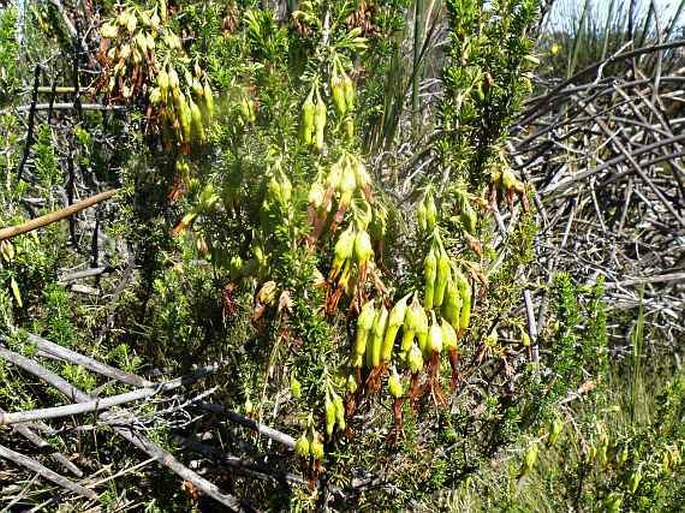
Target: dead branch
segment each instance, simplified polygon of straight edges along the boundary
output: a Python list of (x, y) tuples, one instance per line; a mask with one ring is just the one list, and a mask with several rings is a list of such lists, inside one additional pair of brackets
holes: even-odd
[[(13, 431), (26, 439), (39, 449), (45, 450), (52, 447), (49, 443), (31, 430), (28, 426), (19, 424), (12, 426)], [(56, 451), (51, 451), (51, 458), (64, 467), (68, 471), (80, 478), (83, 477), (83, 472), (67, 458), (62, 454)], [(0, 416), (6, 412), (0, 407)]]
[[(117, 412), (104, 412), (98, 417), (119, 434), (138, 448), (164, 465), (183, 479), (189, 481), (201, 491), (232, 510), (240, 512), (255, 511), (254, 509), (244, 504), (233, 496), (220, 491), (217, 486), (202, 477), (178, 461), (167, 451), (137, 432), (134, 427), (136, 420), (133, 414), (125, 410)], [(36, 362), (19, 354), (8, 350), (0, 346), (0, 357), (49, 384), (66, 396), (78, 402), (86, 402), (93, 401), (93, 398), (73, 386), (61, 377), (46, 369)]]
[(120, 381), (120, 382), (140, 387), (152, 387), (153, 383), (137, 375), (126, 372), (103, 363), (59, 345), (33, 334), (28, 334), (28, 341), (35, 345), (38, 351), (37, 355), (53, 359), (65, 360), (107, 377)]
[(42, 477), (66, 489), (91, 500), (97, 501), (98, 497), (96, 493), (89, 489), (77, 484), (44, 466), (35, 460), (0, 445), (0, 457), (7, 459), (18, 465), (22, 466), (38, 474)]
[(179, 377), (151, 387), (142, 388), (128, 392), (104, 398), (98, 398), (86, 401), (81, 401), (75, 404), (8, 413), (0, 413), (0, 425), (7, 425), (76, 415), (89, 412), (106, 410), (124, 404), (148, 398), (156, 394), (172, 390), (192, 383), (216, 371), (216, 366), (210, 365), (202, 368), (187, 376)]
[(26, 222), (21, 225), (0, 229), (0, 241), (11, 238), (48, 225), (69, 217), (83, 210), (112, 197), (120, 190), (114, 188), (113, 190), (105, 191), (86, 199), (80, 201), (63, 209), (53, 212)]
[(200, 407), (214, 413), (223, 413), (231, 421), (248, 428), (258, 433), (284, 445), (291, 449), (295, 448), (295, 439), (289, 435), (247, 417), (241, 415), (220, 405), (206, 403), (202, 403)]

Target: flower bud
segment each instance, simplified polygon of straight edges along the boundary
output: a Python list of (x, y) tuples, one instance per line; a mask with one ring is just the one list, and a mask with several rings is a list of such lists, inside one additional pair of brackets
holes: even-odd
[(424, 276), (425, 280), (424, 299), (424, 307), (429, 310), (433, 308), (435, 284), (437, 273), (437, 261), (434, 250), (432, 246), (424, 261)]
[(450, 277), (451, 263), (449, 257), (443, 249), (439, 255), (437, 263), (437, 271), (435, 283), (434, 300), (433, 302), (435, 307), (438, 308), (443, 304), (444, 297), (447, 284)]
[(348, 112), (354, 108), (355, 96), (355, 90), (354, 83), (350, 77), (345, 73), (343, 73), (343, 85), (344, 95), (347, 106)]
[(355, 243), (355, 234), (352, 224), (346, 230), (341, 233), (338, 240), (335, 245), (333, 267), (332, 271), (336, 271), (340, 269), (345, 261), (349, 259), (353, 254)]
[(326, 124), (327, 110), (325, 104), (317, 92), (318, 99), (315, 105), (314, 118), (314, 127), (315, 131), (314, 136), (314, 145), (319, 151), (323, 149), (324, 143), (324, 132)]
[(293, 397), (293, 398), (298, 399), (301, 397), (301, 384), (294, 375), (291, 375), (290, 384), (290, 390)]
[(429, 190), (424, 199), (425, 203), (426, 215), (426, 227), (428, 231), (432, 230), (435, 226), (437, 222), (437, 208), (432, 194)]
[(394, 368), (388, 380), (388, 388), (390, 393), (392, 397), (397, 398), (395, 399), (402, 397), (403, 393), (403, 388), (400, 377)]
[(324, 447), (322, 442), (320, 438), (317, 433), (313, 438), (310, 443), (310, 453), (315, 460), (319, 461), (323, 460), (324, 454)]
[(446, 289), (442, 311), (445, 318), (452, 326), (454, 329), (458, 330), (460, 324), (461, 298), (458, 286), (450, 276)]
[(443, 346), (443, 333), (442, 329), (438, 323), (434, 312), (431, 312), (432, 317), (432, 321), (429, 333), (430, 351), (439, 353), (442, 352)]
[(354, 252), (357, 262), (360, 266), (368, 262), (372, 258), (374, 254), (370, 237), (367, 231), (361, 231), (357, 233), (354, 244)]
[(214, 98), (213, 93), (208, 81), (205, 81), (203, 87), (203, 95), (205, 103), (205, 107), (207, 112), (208, 117), (210, 120), (213, 118), (215, 110)]
[(333, 402), (335, 409), (335, 415), (336, 423), (339, 429), (345, 430), (346, 426), (345, 415), (345, 409), (344, 404), (342, 399), (339, 395), (334, 393), (333, 396)]
[(334, 73), (331, 78), (331, 83), (330, 83), (334, 106), (336, 111), (339, 116), (343, 116), (346, 112), (347, 108), (344, 89), (343, 82), (340, 76), (336, 73)]
[(315, 116), (316, 108), (312, 97), (312, 93), (310, 91), (310, 95), (307, 97), (302, 106), (302, 136), (304, 144), (309, 144), (313, 143), (315, 128)]
[(308, 458), (310, 449), (310, 444), (307, 435), (303, 433), (297, 440), (295, 444), (295, 451), (297, 455), (303, 458)]
[(334, 403), (330, 398), (328, 393), (325, 402), (325, 421), (326, 433), (329, 438), (332, 434), (335, 426), (336, 418), (336, 412)]
[(412, 344), (411, 348), (408, 354), (408, 366), (412, 374), (415, 374), (423, 369), (424, 362), (423, 361), (422, 351), (416, 344)]
[(442, 319), (441, 327), (443, 336), (443, 340), (444, 348), (449, 351), (452, 350), (457, 349), (458, 345), (457, 334), (453, 327), (446, 319)]

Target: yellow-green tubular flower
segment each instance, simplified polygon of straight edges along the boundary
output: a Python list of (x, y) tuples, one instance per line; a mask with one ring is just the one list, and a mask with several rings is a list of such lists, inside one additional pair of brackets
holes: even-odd
[(175, 69), (171, 67), (168, 73), (168, 85), (172, 92), (174, 99), (178, 99), (179, 95), (181, 94), (180, 87), (180, 81), (177, 73)]
[(336, 412), (335, 405), (327, 392), (325, 403), (325, 420), (326, 434), (330, 437), (332, 434), (335, 426), (336, 420)]
[(427, 229), (426, 212), (426, 208), (425, 203), (422, 199), (419, 203), (417, 207), (417, 220), (419, 228), (424, 233)]
[(341, 159), (333, 163), (327, 175), (325, 184), (327, 188), (333, 190), (337, 190), (340, 186), (340, 182), (342, 178), (343, 171)]
[(364, 304), (357, 321), (357, 329), (354, 350), (354, 366), (358, 368), (362, 366), (362, 359), (367, 349), (367, 344), (369, 335), (372, 329), (376, 313), (373, 299)]
[(416, 322), (415, 329), (420, 349), (423, 351), (425, 351), (428, 344), (429, 326), (428, 321), (428, 317), (425, 311), (417, 301), (414, 312)]
[(425, 200), (426, 216), (426, 226), (429, 231), (433, 229), (437, 223), (437, 208), (432, 194), (430, 190), (426, 194)]
[(163, 68), (159, 73), (157, 77), (157, 81), (160, 91), (160, 95), (162, 100), (166, 102), (169, 86), (169, 77), (166, 71)]
[(347, 104), (345, 98), (345, 94), (343, 80), (339, 74), (334, 71), (330, 83), (334, 106), (336, 111), (339, 116), (343, 116), (347, 109)]
[(350, 77), (343, 71), (343, 85), (344, 95), (348, 112), (354, 108), (355, 96), (355, 90), (354, 83)]
[(352, 256), (354, 249), (356, 235), (353, 227), (351, 224), (346, 230), (341, 233), (337, 242), (334, 248), (334, 257), (332, 269), (332, 273), (337, 273), (347, 259), (348, 259)]
[(460, 322), (461, 302), (460, 290), (454, 280), (450, 277), (446, 288), (445, 297), (442, 309), (444, 318), (452, 325), (455, 330), (459, 329)]
[(401, 379), (395, 368), (393, 370), (388, 380), (388, 388), (390, 393), (392, 397), (396, 399), (402, 397), (403, 393), (404, 393), (402, 384)]
[(317, 210), (323, 206), (324, 199), (325, 193), (323, 186), (320, 181), (315, 181), (312, 185), (309, 192), (308, 199), (309, 204)]
[(213, 92), (210, 86), (208, 81), (205, 81), (203, 85), (204, 98), (207, 115), (209, 120), (213, 119), (215, 110), (214, 97)]
[(412, 374), (415, 374), (423, 369), (424, 362), (423, 359), (422, 351), (416, 344), (412, 344), (411, 348), (409, 351), (407, 359), (408, 366)]
[(309, 440), (306, 434), (303, 433), (296, 442), (295, 447), (295, 452), (301, 457), (306, 458), (309, 456), (310, 446)]
[(429, 310), (433, 308), (434, 300), (435, 283), (437, 275), (437, 258), (436, 258), (434, 249), (432, 246), (424, 261), (424, 276), (425, 280), (424, 299), (424, 307)]
[(204, 89), (202, 84), (199, 79), (196, 77), (192, 79), (192, 89), (193, 93), (197, 99), (202, 99), (204, 96)]
[(462, 307), (460, 313), (459, 330), (463, 332), (465, 330), (469, 327), (472, 303), (472, 290), (467, 278), (459, 271), (456, 279), (460, 294), (462, 303)]
[(384, 336), (386, 330), (388, 318), (388, 310), (383, 304), (377, 314), (372, 331), (371, 358), (371, 364), (370, 366), (374, 368), (380, 365), (381, 350)]
[(313, 91), (312, 89), (302, 105), (302, 139), (305, 144), (311, 144), (314, 142), (315, 124), (315, 116), (316, 108), (313, 99)]
[(297, 399), (301, 397), (301, 384), (294, 375), (291, 375), (290, 384), (290, 390), (293, 397), (293, 398)]
[(325, 102), (322, 99), (319, 93), (317, 91), (317, 101), (315, 105), (314, 120), (314, 126), (315, 130), (314, 139), (314, 145), (319, 150), (323, 150), (324, 140), (324, 132), (326, 124), (327, 111)]
[(310, 453), (312, 457), (316, 460), (321, 461), (324, 456), (324, 447), (320, 437), (318, 433), (315, 431), (310, 442)]
[(191, 113), (191, 119), (193, 132), (196, 134), (200, 142), (204, 142), (206, 138), (203, 124), (202, 115), (201, 111), (199, 107), (191, 98), (189, 101), (189, 106)]
[(450, 277), (451, 263), (449, 257), (443, 249), (440, 253), (437, 264), (437, 270), (433, 303), (436, 308), (440, 308), (443, 303), (446, 287)]
[(457, 336), (456, 332), (451, 324), (447, 320), (443, 318), (441, 324), (443, 343), (445, 350), (449, 351), (457, 349), (458, 345)]
[(432, 322), (430, 327), (429, 336), (430, 346), (429, 348), (431, 352), (435, 352), (439, 353), (442, 352), (443, 346), (443, 331), (438, 323), (434, 312), (431, 312), (432, 318)]
[(186, 142), (190, 142), (191, 138), (192, 120), (192, 115), (191, 110), (186, 100), (185, 95), (181, 92), (178, 97), (177, 101), (179, 110), (179, 120), (182, 128), (183, 140)]
[(371, 177), (368, 172), (363, 162), (359, 159), (355, 159), (355, 162), (352, 163), (352, 167), (354, 171), (356, 182), (357, 187), (361, 189), (368, 187), (371, 183)]
[(374, 252), (369, 234), (365, 231), (361, 231), (357, 233), (354, 244), (354, 252), (357, 262), (360, 266), (370, 261), (373, 257)]
[(403, 330), (403, 336), (401, 346), (401, 351), (406, 354), (407, 354), (415, 337), (416, 331), (416, 322), (414, 304), (418, 304), (416, 297), (416, 293), (414, 293), (412, 303), (406, 308)]
[(381, 350), (381, 360), (386, 361), (390, 360), (396, 336), (405, 319), (407, 307), (408, 294), (396, 303), (390, 312), (388, 320), (388, 324)]
[(549, 445), (554, 445), (557, 441), (564, 427), (563, 422), (559, 419), (555, 419), (551, 424), (549, 431), (548, 442)]
[(339, 207), (340, 209), (347, 208), (350, 204), (356, 188), (356, 180), (354, 170), (348, 159), (345, 159), (343, 165), (341, 177), (336, 187), (340, 194)]
[(529, 448), (525, 456), (523, 466), (522, 473), (525, 474), (529, 473), (534, 467), (538, 457), (539, 449), (537, 442), (534, 442)]
[(335, 417), (337, 426), (341, 430), (345, 430), (346, 425), (345, 416), (345, 409), (343, 401), (341, 397), (337, 394), (333, 392), (333, 403), (335, 407)]

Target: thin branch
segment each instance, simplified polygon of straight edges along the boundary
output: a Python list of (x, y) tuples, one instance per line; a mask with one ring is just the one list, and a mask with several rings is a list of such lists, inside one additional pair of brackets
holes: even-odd
[[(38, 448), (43, 450), (52, 449), (52, 446), (42, 438), (31, 430), (28, 426), (19, 424), (19, 425), (12, 426), (13, 431), (26, 439)], [(83, 472), (67, 458), (63, 454), (51, 450), (51, 458), (64, 467), (68, 471), (80, 478), (83, 477)], [(0, 415), (6, 412), (0, 408)]]
[(29, 114), (28, 119), (28, 123), (27, 134), (22, 158), (17, 169), (17, 179), (21, 181), (24, 169), (30, 154), (30, 149), (34, 141), (35, 112), (36, 112), (38, 90), (40, 79), (40, 66), (36, 65), (34, 69), (34, 84), (31, 103), (28, 109)]
[(98, 501), (98, 497), (96, 493), (91, 490), (73, 482), (39, 463), (40, 462), (0, 445), (0, 457), (7, 459), (38, 474), (42, 477), (72, 492), (91, 500)]
[[(125, 410), (120, 412), (103, 412), (99, 418), (109, 425), (121, 436), (171, 470), (179, 476), (195, 485), (198, 489), (232, 510), (239, 512), (245, 512), (256, 511), (233, 496), (220, 491), (218, 487), (182, 464), (167, 451), (134, 430), (135, 417), (129, 412)], [(43, 367), (34, 361), (0, 346), (0, 356), (25, 371), (37, 377), (46, 383), (54, 387), (62, 393), (78, 402), (92, 402), (93, 398), (76, 388), (59, 376)]]
[(201, 403), (202, 408), (215, 413), (222, 413), (231, 421), (248, 428), (254, 431), (286, 446), (291, 449), (295, 449), (295, 439), (291, 436), (247, 417), (245, 417), (231, 410), (227, 409), (221, 405), (205, 403)]
[(39, 356), (43, 356), (54, 359), (66, 360), (74, 364), (82, 366), (87, 369), (102, 375), (130, 385), (141, 387), (152, 387), (153, 383), (137, 375), (126, 372), (108, 365), (59, 345), (33, 334), (28, 334), (28, 340), (39, 350)]
[(106, 410), (116, 406), (148, 398), (158, 393), (172, 390), (195, 382), (203, 377), (215, 372), (217, 366), (211, 365), (202, 368), (188, 376), (179, 377), (152, 387), (139, 389), (105, 398), (98, 398), (86, 401), (81, 401), (75, 404), (8, 413), (0, 413), (0, 425), (7, 425), (76, 415), (89, 412)]
[(106, 200), (114, 196), (120, 189), (112, 189), (114, 190), (105, 191), (91, 197), (78, 202), (63, 209), (36, 218), (17, 226), (8, 227), (0, 229), (0, 241), (14, 237), (33, 230), (38, 229), (71, 216), (98, 203)]

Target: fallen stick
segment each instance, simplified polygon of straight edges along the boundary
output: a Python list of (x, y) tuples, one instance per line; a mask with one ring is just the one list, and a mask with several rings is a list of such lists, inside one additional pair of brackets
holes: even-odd
[(685, 272), (675, 272), (677, 273), (664, 274), (624, 280), (617, 282), (609, 282), (605, 283), (605, 288), (608, 289), (631, 286), (658, 283), (677, 282), (681, 281), (685, 282)]
[(228, 419), (238, 424), (253, 430), (260, 434), (280, 443), (294, 450), (296, 441), (292, 436), (260, 423), (254, 420), (239, 414), (220, 405), (205, 403), (201, 403), (201, 407), (206, 410), (215, 413), (220, 413), (225, 414)]
[(245, 461), (235, 456), (231, 456), (220, 450), (198, 441), (177, 435), (174, 435), (174, 440), (178, 443), (180, 447), (185, 448), (202, 455), (219, 461), (248, 475), (264, 480), (272, 481), (279, 484), (285, 484), (290, 483), (304, 486), (308, 486), (309, 482), (304, 478), (295, 474), (275, 471), (264, 465)]
[(28, 334), (28, 340), (35, 345), (39, 352), (39, 356), (44, 356), (48, 358), (65, 360), (83, 367), (94, 372), (127, 384), (140, 387), (153, 387), (153, 383), (139, 376), (120, 370), (108, 365), (59, 345), (33, 334)]
[(38, 474), (42, 477), (60, 486), (86, 498), (97, 501), (98, 497), (95, 492), (82, 486), (77, 484), (44, 466), (37, 461), (33, 459), (0, 445), (0, 457), (7, 459)]
[(57, 281), (61, 284), (64, 284), (81, 279), (86, 278), (97, 276), (109, 272), (111, 272), (115, 269), (111, 267), (98, 267), (96, 268), (91, 268), (80, 271), (77, 271), (70, 274), (66, 274), (59, 277)]
[[(104, 412), (98, 417), (116, 432), (138, 448), (164, 465), (185, 480), (190, 482), (201, 491), (236, 512), (257, 511), (252, 508), (243, 504), (234, 496), (224, 493), (215, 485), (185, 466), (177, 460), (167, 451), (145, 437), (135, 432), (132, 427), (135, 417), (129, 412), (125, 410), (118, 412)], [(9, 362), (40, 379), (58, 390), (66, 396), (72, 398), (78, 402), (86, 402), (94, 399), (81, 391), (59, 376), (45, 368), (36, 362), (19, 354), (5, 349), (0, 346), (0, 356)]]
[(65, 208), (36, 218), (17, 226), (13, 226), (0, 229), (0, 241), (40, 228), (69, 217), (83, 210), (112, 197), (120, 190), (114, 188), (113, 190), (105, 191), (76, 203)]
[[(9, 425), (21, 423), (76, 415), (89, 412), (106, 410), (116, 406), (147, 398), (161, 392), (169, 391), (194, 382), (216, 371), (216, 366), (211, 365), (202, 368), (190, 375), (176, 378), (152, 387), (142, 388), (108, 397), (91, 399), (78, 402), (74, 404), (7, 413), (0, 412), (0, 425)], [(0, 356), (6, 357), (7, 353), (6, 349), (0, 348)]]
[[(47, 448), (53, 449), (51, 445), (25, 425), (20, 424), (18, 425), (12, 426), (13, 431), (26, 439), (38, 448), (44, 450)], [(83, 472), (67, 458), (62, 454), (51, 449), (50, 457), (68, 471), (80, 478), (83, 477)], [(0, 415), (6, 412), (0, 408)]]

